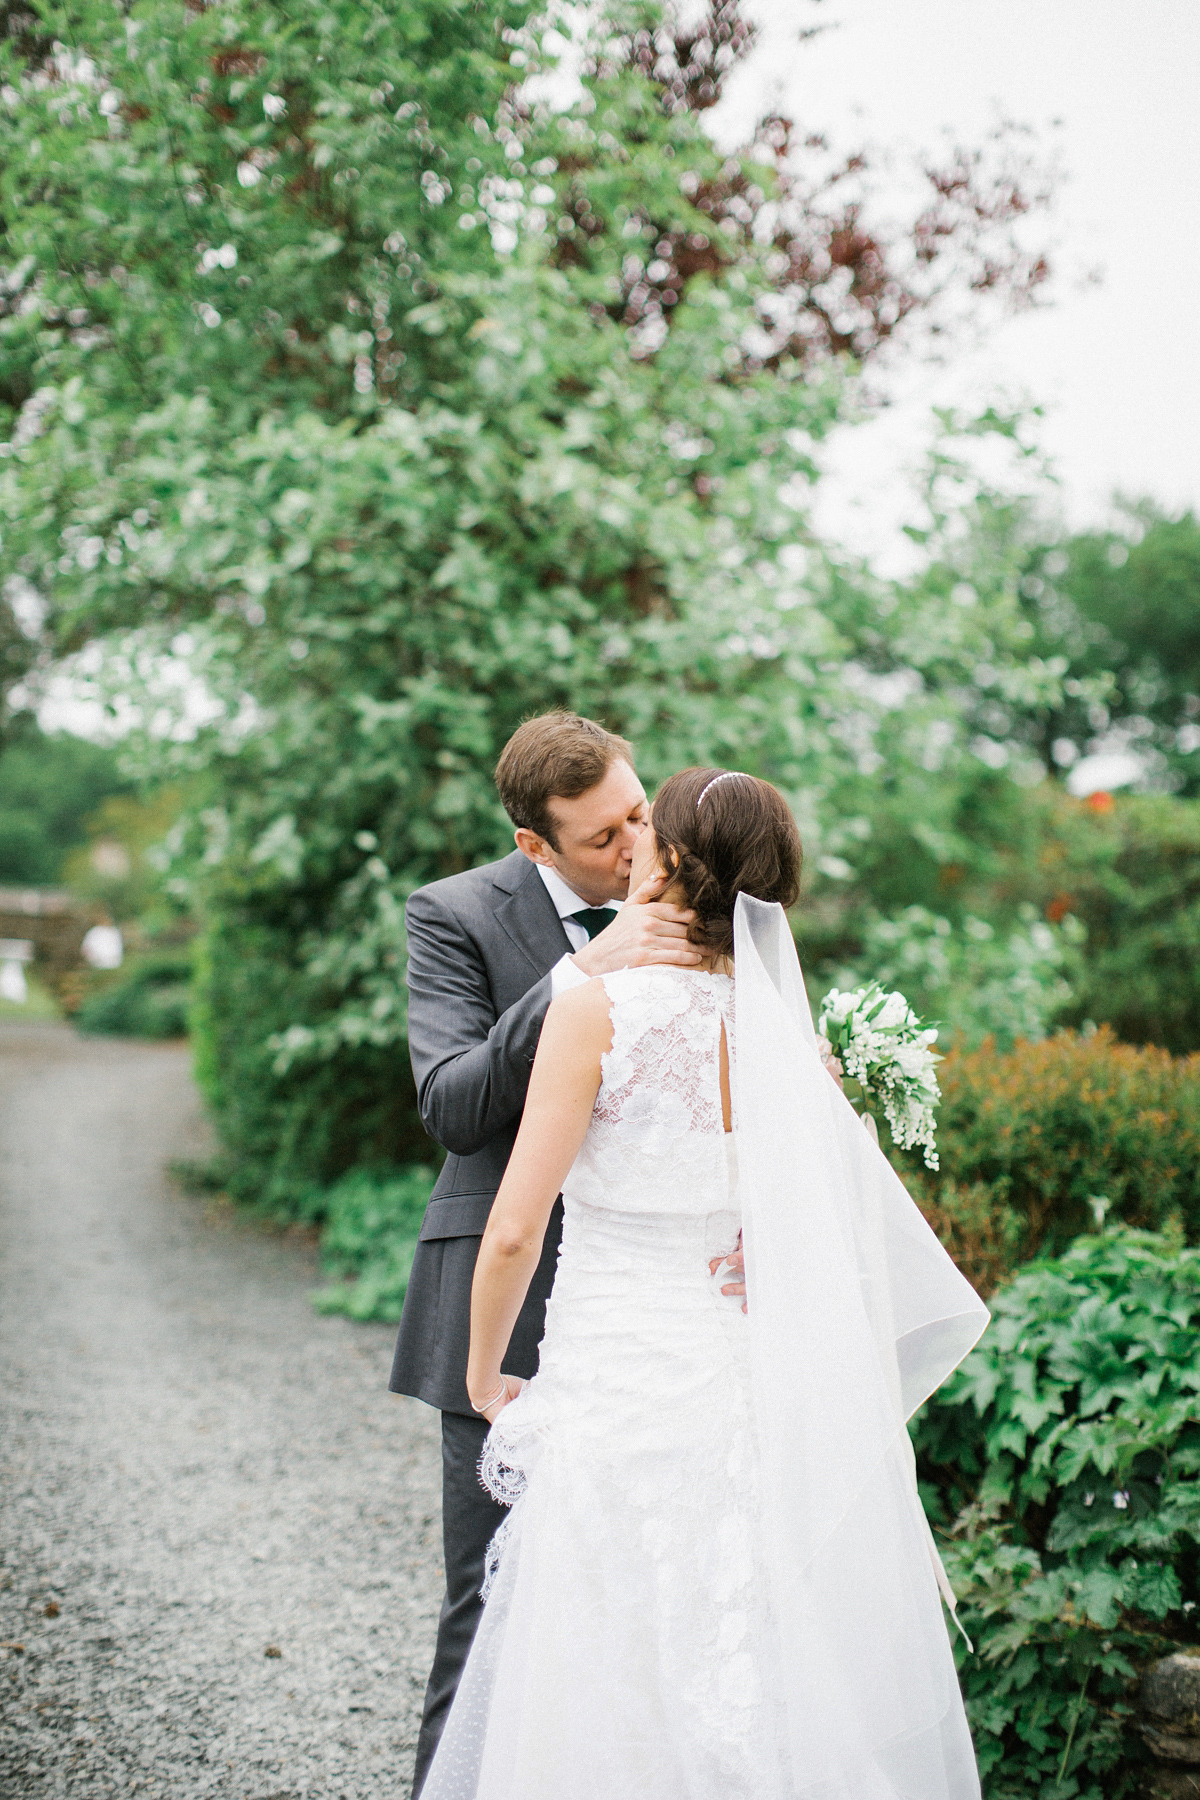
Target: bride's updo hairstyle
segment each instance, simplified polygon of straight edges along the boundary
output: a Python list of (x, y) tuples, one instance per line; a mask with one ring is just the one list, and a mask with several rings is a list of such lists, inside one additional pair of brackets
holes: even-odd
[(688, 937), (715, 954), (732, 954), (734, 905), (739, 892), (789, 908), (798, 899), (802, 854), (799, 832), (786, 801), (770, 783), (749, 775), (712, 768), (691, 768), (673, 775), (660, 788), (653, 803), (652, 824), (662, 867), (674, 875), (685, 904), (698, 915)]

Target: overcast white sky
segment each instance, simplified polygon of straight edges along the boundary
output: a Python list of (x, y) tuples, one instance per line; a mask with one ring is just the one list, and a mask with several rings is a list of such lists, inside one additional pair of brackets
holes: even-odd
[[(898, 474), (918, 459), (930, 404), (1028, 397), (1049, 409), (1042, 440), (1056, 457), (1069, 519), (1081, 524), (1103, 519), (1113, 489), (1200, 509), (1200, 4), (1191, 0), (909, 0), (747, 0), (747, 9), (761, 24), (761, 40), (723, 103), (722, 136), (745, 136), (755, 112), (769, 104), (849, 148), (866, 138), (893, 150), (938, 148), (948, 127), (963, 142), (979, 141), (1000, 115), (1045, 130), (1046, 142), (1056, 141), (1065, 173), (1051, 230), (1061, 273), (1050, 309), (1009, 321), (939, 374), (909, 373), (896, 408), (876, 422), (843, 434), (828, 460), (834, 477), (820, 508), (825, 524), (859, 548), (883, 550), (901, 506)], [(798, 28), (816, 22), (830, 27), (813, 42), (798, 44)], [(1082, 273), (1100, 267), (1100, 286), (1084, 286)]]

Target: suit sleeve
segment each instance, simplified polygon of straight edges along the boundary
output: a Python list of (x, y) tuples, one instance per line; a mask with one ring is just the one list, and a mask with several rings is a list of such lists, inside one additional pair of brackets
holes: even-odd
[(543, 977), (503, 1014), (496, 1014), (486, 970), (476, 943), (442, 900), (420, 890), (410, 897), (405, 911), (408, 942), (409, 1045), (422, 1122), (432, 1138), (453, 1154), (471, 1155), (520, 1117), (541, 1029), (552, 995), (550, 974)]

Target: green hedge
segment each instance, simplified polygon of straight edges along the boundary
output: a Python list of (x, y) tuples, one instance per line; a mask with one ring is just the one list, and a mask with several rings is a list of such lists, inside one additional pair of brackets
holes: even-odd
[(1197, 1640), (1200, 1499), (1200, 1254), (1168, 1236), (1111, 1231), (1078, 1240), (1062, 1257), (1032, 1263), (993, 1299), (994, 1322), (979, 1346), (915, 1421), (914, 1435), (923, 1490), (975, 1654), (960, 1646), (959, 1665), (988, 1800), (1119, 1800), (1133, 1792), (1146, 1757), (1134, 1723), (1133, 1683), (1145, 1661)]
[(172, 950), (140, 957), (123, 970), (117, 979), (85, 1000), (74, 1017), (77, 1028), (87, 1034), (107, 1034), (159, 1039), (181, 1037), (187, 1033), (192, 961), (188, 950)]
[(197, 1078), (219, 1126), (232, 1196), (283, 1219), (321, 1219), (327, 1210), (325, 1191), (356, 1166), (402, 1165), (437, 1154), (420, 1126), (406, 1045), (340, 1045), (337, 1057), (284, 1066), (272, 1038), (322, 1015), (322, 997), (300, 959), (299, 932), (285, 921), (270, 926), (227, 912), (202, 935), (197, 947), (196, 993), (192, 1016)]
[(335, 1280), (314, 1296), (314, 1304), (322, 1312), (339, 1312), (358, 1319), (399, 1320), (421, 1223), (435, 1177), (435, 1170), (422, 1164), (398, 1170), (354, 1170), (330, 1190), (325, 1200), (326, 1218), (321, 1241), (323, 1267)]
[(1024, 1259), (1058, 1251), (1099, 1220), (1156, 1230), (1175, 1220), (1188, 1243), (1200, 1243), (1200, 1055), (1176, 1059), (1164, 1050), (1117, 1043), (1107, 1028), (1088, 1034), (1068, 1032), (999, 1055), (992, 1045), (948, 1055), (939, 1070), (944, 1099), (938, 1113), (939, 1176), (929, 1176), (912, 1156), (895, 1153), (912, 1191), (964, 1271), (986, 1291)]

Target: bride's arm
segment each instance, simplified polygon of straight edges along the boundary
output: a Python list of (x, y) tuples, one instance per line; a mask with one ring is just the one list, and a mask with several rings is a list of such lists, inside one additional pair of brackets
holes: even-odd
[(491, 1419), (521, 1384), (501, 1374), (501, 1364), (540, 1255), (550, 1212), (588, 1129), (601, 1079), (601, 1057), (611, 1047), (612, 1035), (607, 994), (598, 979), (556, 998), (547, 1013), (533, 1067), (520, 1128), (482, 1239), (473, 1279), (467, 1388), (472, 1404)]

